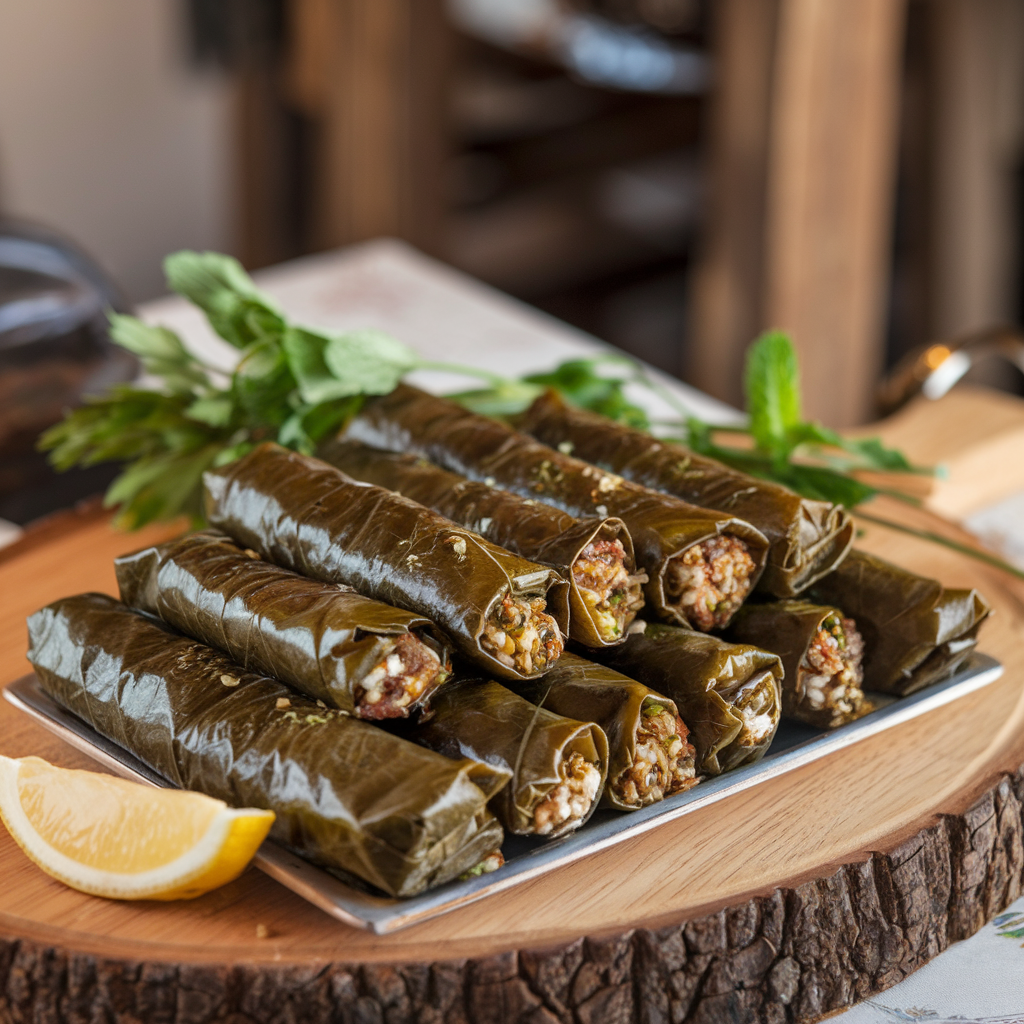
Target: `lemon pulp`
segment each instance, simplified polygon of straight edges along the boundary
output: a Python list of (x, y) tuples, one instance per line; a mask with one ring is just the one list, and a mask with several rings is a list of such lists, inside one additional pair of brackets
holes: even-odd
[(271, 811), (229, 808), (222, 802), (197, 793), (157, 789), (99, 773), (58, 768), (34, 756), (17, 760), (0, 756), (0, 816), (25, 853), (48, 874), (79, 890), (101, 896), (126, 899), (174, 899), (195, 897), (238, 876), (250, 861), (275, 819)]

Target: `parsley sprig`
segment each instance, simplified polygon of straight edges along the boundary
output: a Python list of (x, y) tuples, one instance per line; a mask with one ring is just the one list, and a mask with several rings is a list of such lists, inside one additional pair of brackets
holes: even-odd
[[(508, 379), (477, 368), (427, 361), (387, 334), (371, 329), (334, 333), (293, 324), (271, 298), (259, 290), (237, 261), (221, 254), (183, 251), (166, 258), (165, 269), (170, 288), (202, 309), (214, 331), (238, 350), (238, 361), (231, 372), (207, 364), (190, 351), (174, 331), (119, 314), (110, 314), (112, 340), (137, 355), (154, 386), (118, 385), (76, 409), (42, 435), (39, 444), (58, 470), (116, 460), (125, 466), (107, 490), (105, 504), (119, 507), (118, 525), (129, 530), (184, 514), (201, 523), (201, 480), (204, 470), (231, 462), (268, 438), (307, 454), (355, 413), (366, 396), (389, 393), (411, 370), (430, 369), (465, 375), (485, 386), (451, 396), (473, 410), (492, 416), (510, 416), (523, 410), (548, 387), (558, 390), (569, 402), (641, 429), (652, 430), (751, 474), (788, 485), (801, 494), (854, 507), (883, 492), (917, 504), (918, 500), (897, 488), (885, 489), (857, 477), (862, 470), (897, 474), (928, 473), (876, 438), (850, 440), (802, 416), (798, 360), (790, 339), (781, 332), (767, 332), (749, 349), (745, 378), (748, 417), (742, 425), (722, 427), (699, 419), (676, 394), (632, 360), (618, 354), (566, 361), (549, 372)], [(658, 394), (676, 415), (656, 424), (628, 396), (632, 386)], [(1024, 578), (1023, 574), (992, 556), (966, 551)], [(872, 517), (872, 521), (915, 533), (913, 529)], [(930, 534), (927, 538), (954, 547), (954, 542)]]
[(137, 355), (156, 386), (121, 385), (75, 409), (40, 438), (40, 446), (59, 470), (114, 460), (126, 465), (106, 494), (107, 506), (120, 506), (119, 525), (133, 530), (151, 521), (185, 515), (200, 520), (201, 475), (206, 469), (233, 461), (267, 438), (307, 453), (356, 410), (363, 396), (390, 392), (406, 372), (422, 364), (415, 353), (386, 334), (371, 329), (329, 334), (292, 324), (269, 296), (259, 291), (237, 261), (221, 254), (185, 252), (170, 256), (164, 265), (170, 287), (202, 309), (216, 333), (240, 351), (235, 369), (228, 373), (202, 363), (173, 331), (124, 315), (111, 314), (111, 339)]

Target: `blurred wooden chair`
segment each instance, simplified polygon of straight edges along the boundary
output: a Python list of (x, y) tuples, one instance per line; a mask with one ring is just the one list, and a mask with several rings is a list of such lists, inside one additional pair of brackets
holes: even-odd
[[(881, 338), (894, 179), (904, 0), (714, 0), (718, 39), (716, 96), (712, 99), (711, 172), (714, 205), (696, 291), (697, 317), (688, 377), (711, 393), (737, 403), (743, 350), (762, 325), (779, 325), (792, 331), (802, 355), (809, 412), (840, 426), (864, 419), (881, 362)], [(445, 90), (450, 50), (444, 0), (287, 0), (284, 62), (279, 72), (288, 101), (312, 126), (305, 144), (314, 150), (314, 181), (301, 183), (308, 202), (306, 247), (327, 248), (382, 234), (397, 235), (436, 252), (444, 214)], [(275, 166), (266, 157), (275, 144), (273, 120), (266, 117), (265, 79), (256, 74), (248, 83), (242, 154), (254, 152), (245, 203), (249, 243), (244, 254), (256, 265), (289, 255), (287, 241), (275, 233), (274, 182), (256, 169)]]
[[(714, 0), (718, 15), (716, 100), (710, 121), (710, 181), (712, 198), (705, 249), (694, 293), (695, 325), (686, 377), (716, 397), (738, 404), (744, 348), (762, 328), (777, 327), (791, 331), (801, 356), (808, 413), (838, 427), (873, 419), (875, 386), (886, 364), (918, 345), (1021, 319), (1021, 201), (1024, 142), (1024, 6), (1017, 0)], [(901, 170), (897, 239), (897, 163)]]
[[(907, 104), (905, 34), (909, 10), (933, 13), (931, 70), (923, 91), (933, 140), (917, 146), (913, 159), (927, 180), (911, 182), (912, 201), (919, 207), (914, 274), (925, 282), (910, 343), (918, 344), (946, 331), (964, 331), (1016, 313), (986, 303), (1001, 249), (994, 228), (1004, 207), (992, 201), (991, 140), (1005, 118), (990, 100), (985, 39), (1013, 35), (992, 16), (1020, 0), (711, 0), (715, 31), (715, 85), (707, 123), (709, 196), (703, 250), (693, 286), (693, 335), (687, 339), (685, 378), (715, 396), (740, 405), (743, 352), (758, 332), (772, 326), (791, 332), (801, 356), (807, 413), (841, 428), (873, 418), (875, 388), (886, 362), (886, 321), (893, 278), (893, 240), (901, 110)], [(379, 235), (396, 235), (443, 257), (449, 148), (448, 89), (454, 43), (444, 0), (282, 0), (286, 25), (279, 63), (256, 61), (248, 78), (243, 75), (240, 160), (244, 182), (245, 261), (254, 266)], [(310, 180), (292, 184), (291, 194), (302, 198), (304, 234), (297, 243), (282, 226), (297, 219), (280, 208), (283, 138), (297, 112), (302, 120)], [(290, 113), (275, 110), (271, 96), (285, 97)]]
[(711, 123), (710, 176), (712, 200), (704, 257), (695, 287), (695, 331), (687, 377), (701, 389), (740, 405), (743, 353), (759, 330), (776, 326), (791, 332), (800, 354), (807, 414), (839, 427), (861, 422), (871, 413), (873, 389), (883, 365), (884, 322), (890, 267), (889, 248), (893, 215), (905, 3), (901, 0), (718, 0), (717, 93)]

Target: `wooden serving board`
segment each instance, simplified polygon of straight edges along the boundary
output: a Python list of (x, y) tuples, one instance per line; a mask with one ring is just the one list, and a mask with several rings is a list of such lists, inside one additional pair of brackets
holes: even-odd
[[(0, 829), (0, 1021), (389, 1021), (544, 1022), (809, 1020), (886, 988), (955, 941), (969, 935), (1021, 893), (1024, 852), (1024, 584), (953, 552), (865, 522), (861, 546), (952, 585), (978, 585), (996, 608), (980, 646), (1007, 666), (1000, 682), (824, 760), (506, 893), (393, 935), (380, 938), (337, 923), (257, 871), (199, 900), (169, 904), (108, 902), (71, 891), (38, 871)], [(130, 537), (115, 533), (95, 508), (59, 519), (0, 554), (0, 685), (26, 673), (24, 618), (49, 600), (83, 590), (115, 591), (112, 557), (175, 531), (161, 526)], [(0, 701), (0, 754), (37, 754), (66, 766), (93, 767), (85, 758)], [(880, 499), (870, 512), (960, 537), (957, 529), (925, 512)]]

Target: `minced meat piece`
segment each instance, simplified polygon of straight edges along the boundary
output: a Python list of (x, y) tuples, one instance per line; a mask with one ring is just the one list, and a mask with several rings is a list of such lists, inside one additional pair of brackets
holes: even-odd
[(864, 643), (854, 620), (834, 614), (825, 619), (809, 646), (807, 654), (800, 666), (797, 689), (801, 705), (808, 711), (821, 713), (820, 717), (827, 727), (843, 724), (872, 710), (861, 688), (863, 678), (862, 663)]
[(447, 677), (450, 667), (442, 665), (440, 657), (433, 649), (412, 633), (407, 633), (387, 643), (385, 656), (361, 681), (356, 693), (356, 716), (366, 719), (382, 719), (402, 716), (403, 710), (419, 699), (424, 693), (438, 685)]

